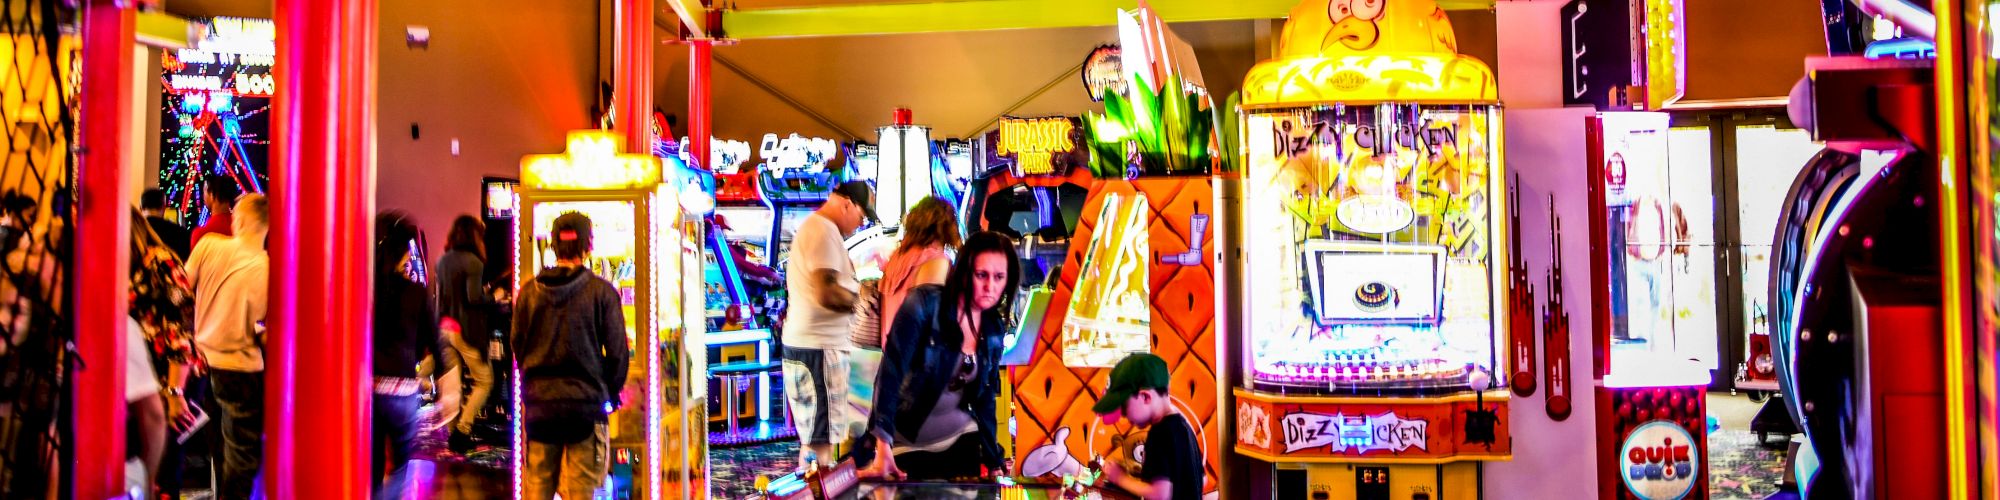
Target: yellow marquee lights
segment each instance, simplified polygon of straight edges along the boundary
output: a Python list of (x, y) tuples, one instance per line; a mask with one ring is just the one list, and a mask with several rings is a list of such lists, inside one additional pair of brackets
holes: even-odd
[(1683, 19), (1681, 2), (1677, 0), (1645, 0), (1645, 39), (1647, 72), (1646, 85), (1647, 109), (1661, 109), (1683, 97), (1685, 88), (1685, 76), (1683, 72), (1685, 53), (1684, 29), (1679, 20)]
[(565, 153), (526, 155), (522, 161), (523, 185), (532, 189), (551, 190), (596, 190), (649, 189), (661, 183), (662, 166), (658, 158), (648, 154), (623, 154), (624, 138), (613, 131), (592, 129), (569, 131)]
[(1453, 54), (1406, 53), (1389, 55), (1354, 55), (1330, 57), (1303, 57), (1271, 61), (1257, 65), (1245, 79), (1242, 104), (1252, 108), (1301, 106), (1333, 102), (1354, 103), (1382, 102), (1427, 103), (1492, 103), (1498, 100), (1497, 84), (1490, 69), (1475, 59)]
[(1294, 8), (1281, 36), (1279, 57), (1256, 65), (1246, 78), (1240, 103), (1250, 109), (1320, 105), (1335, 103), (1358, 104), (1385, 102), (1439, 104), (1485, 104), (1498, 102), (1497, 82), (1491, 69), (1479, 60), (1457, 53), (1455, 32), (1436, 0), (1384, 0), (1351, 3), (1346, 0), (1305, 0)]
[(1014, 155), (1016, 159), (1016, 173), (1024, 175), (1046, 175), (1054, 173), (1052, 158), (1055, 153), (1066, 153), (1075, 149), (1076, 145), (1072, 138), (1075, 123), (1067, 117), (1051, 117), (1031, 119), (1004, 119), (1000, 125), (997, 149), (1000, 155)]

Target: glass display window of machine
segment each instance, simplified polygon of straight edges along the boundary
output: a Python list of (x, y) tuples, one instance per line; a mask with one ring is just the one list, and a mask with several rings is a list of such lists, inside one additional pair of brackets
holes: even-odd
[(1251, 113), (1246, 120), (1248, 163), (1244, 219), (1248, 332), (1251, 360), (1248, 376), (1254, 386), (1282, 390), (1336, 391), (1464, 389), (1473, 373), (1495, 374), (1496, 316), (1493, 205), (1495, 151), (1490, 148), (1499, 127), (1497, 114), (1484, 107), (1377, 104), (1349, 105)]
[(1661, 112), (1608, 112), (1599, 114), (1588, 123), (1593, 219), (1590, 223), (1596, 310), (1600, 342), (1608, 342), (1608, 357), (1600, 371), (1607, 387), (1699, 386), (1708, 384), (1709, 370), (1716, 366), (1716, 335), (1713, 227), (1713, 202), (1707, 172), (1677, 172), (1671, 168), (1669, 116)]

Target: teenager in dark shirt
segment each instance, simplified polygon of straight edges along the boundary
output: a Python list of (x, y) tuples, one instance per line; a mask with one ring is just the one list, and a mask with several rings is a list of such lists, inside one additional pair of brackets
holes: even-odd
[(526, 442), (525, 465), (521, 475), (522, 499), (547, 500), (560, 493), (566, 499), (591, 498), (610, 470), (608, 411), (620, 406), (631, 359), (619, 291), (613, 284), (588, 269), (593, 243), (592, 221), (582, 213), (570, 212), (557, 217), (551, 229), (555, 263), (524, 285), (514, 305), (510, 347), (517, 354)]
[(1143, 450), (1141, 470), (1133, 475), (1114, 462), (1105, 462), (1104, 481), (1148, 500), (1195, 500), (1201, 498), (1204, 485), (1203, 456), (1192, 426), (1180, 412), (1171, 405), (1168, 390), (1170, 375), (1164, 359), (1149, 353), (1136, 353), (1120, 361), (1110, 374), (1107, 390), (1092, 410), (1110, 420), (1121, 416), (1137, 427), (1149, 427)]

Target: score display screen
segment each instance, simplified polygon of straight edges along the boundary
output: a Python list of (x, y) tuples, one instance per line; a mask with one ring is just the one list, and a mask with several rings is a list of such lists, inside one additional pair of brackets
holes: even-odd
[(1498, 315), (1496, 249), (1505, 247), (1492, 237), (1502, 233), (1493, 210), (1499, 181), (1498, 146), (1499, 115), (1491, 106), (1379, 105), (1299, 108), (1251, 113), (1244, 123), (1246, 162), (1244, 204), (1246, 324), (1252, 384), (1338, 393), (1365, 390), (1452, 390), (1466, 388), (1470, 373), (1487, 372), (1497, 385), (1505, 375), (1494, 372), (1496, 346), (1504, 341), (1493, 320)]

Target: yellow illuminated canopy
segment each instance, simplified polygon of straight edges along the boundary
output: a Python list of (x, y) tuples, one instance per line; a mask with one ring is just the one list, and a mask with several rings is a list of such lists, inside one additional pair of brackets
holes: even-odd
[(649, 189), (661, 183), (662, 167), (657, 157), (647, 154), (623, 154), (624, 138), (612, 130), (572, 130), (568, 135), (566, 152), (562, 154), (540, 154), (524, 156), (522, 162), (522, 181), (524, 186), (534, 189), (549, 190), (596, 190)]
[(1455, 34), (1445, 12), (1432, 0), (1306, 0), (1293, 9), (1281, 37), (1279, 57), (1256, 65), (1246, 78), (1241, 103), (1247, 107), (1299, 106), (1334, 103), (1402, 102), (1419, 103), (1496, 103), (1497, 89), (1492, 71), (1483, 62), (1457, 53)]

